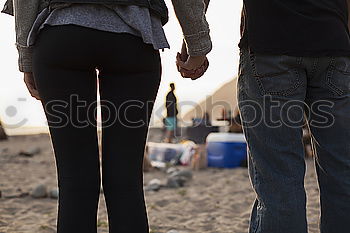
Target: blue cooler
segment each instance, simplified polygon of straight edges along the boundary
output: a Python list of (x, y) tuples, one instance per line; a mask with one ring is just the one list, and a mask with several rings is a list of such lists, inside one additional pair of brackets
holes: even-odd
[(210, 133), (207, 138), (207, 158), (209, 167), (232, 168), (239, 167), (246, 158), (247, 154), (247, 146), (244, 134), (230, 133)]

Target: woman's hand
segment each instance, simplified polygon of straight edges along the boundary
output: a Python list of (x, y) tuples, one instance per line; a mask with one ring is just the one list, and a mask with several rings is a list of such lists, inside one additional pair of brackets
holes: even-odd
[(40, 100), (39, 94), (34, 81), (34, 77), (32, 72), (25, 72), (24, 75), (24, 81), (26, 85), (28, 90), (32, 97), (37, 98), (35, 99)]

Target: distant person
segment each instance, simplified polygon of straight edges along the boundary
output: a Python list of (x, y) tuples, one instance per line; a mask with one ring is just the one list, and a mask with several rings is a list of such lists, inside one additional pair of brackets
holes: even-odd
[[(42, 103), (47, 119), (56, 162), (59, 191), (57, 227), (57, 233), (96, 233), (98, 206), (102, 184), (107, 207), (109, 233), (149, 233), (149, 227), (143, 189), (143, 158), (150, 117), (161, 79), (161, 60), (159, 49), (169, 48), (163, 26), (168, 22), (168, 11), (164, 0), (49, 0), (7, 0), (3, 12), (15, 16), (16, 43), (19, 54), (18, 64), (30, 94)], [(204, 14), (206, 5), (203, 0), (178, 0), (172, 2), (183, 31), (187, 56), (180, 64), (187, 67), (187, 71), (199, 77), (207, 67), (206, 56), (212, 48), (209, 32), (209, 27)], [(100, 162), (97, 129), (97, 92), (100, 93), (102, 128), (102, 159)], [(176, 113), (168, 113), (173, 117)]]
[(171, 82), (170, 86), (170, 90), (167, 95), (166, 98), (166, 117), (164, 121), (165, 126), (166, 130), (166, 135), (165, 142), (170, 143), (172, 142), (175, 137), (175, 135), (177, 128), (177, 118), (178, 112), (177, 99), (174, 92), (175, 90), (175, 84)]

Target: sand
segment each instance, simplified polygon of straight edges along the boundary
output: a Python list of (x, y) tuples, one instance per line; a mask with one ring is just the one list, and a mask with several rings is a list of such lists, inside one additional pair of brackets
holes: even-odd
[[(181, 189), (162, 189), (158, 192), (146, 191), (146, 197), (151, 233), (165, 233), (172, 229), (182, 233), (246, 233), (248, 228), (250, 211), (255, 195), (250, 185), (247, 169), (243, 168), (227, 170), (213, 168), (195, 172), (193, 179)], [(0, 200), (0, 232), (13, 233), (19, 232), (28, 233), (48, 233), (55, 232), (57, 205), (57, 200), (48, 198), (36, 199), (29, 196), (14, 198), (5, 198), (3, 197), (29, 192), (39, 184), (45, 184), (50, 189), (55, 188), (57, 184), (55, 164), (48, 135), (34, 135), (30, 136), (20, 136), (12, 137), (7, 141), (0, 142), (0, 188), (3, 196)], [(310, 233), (317, 233), (319, 214), (319, 194), (313, 162), (307, 161), (308, 168), (306, 178), (306, 186), (308, 197), (308, 204), (307, 209)], [(101, 194), (98, 218), (98, 232), (108, 232), (107, 214), (103, 195)], [(20, 150), (27, 149), (33, 147), (41, 147), (41, 153), (32, 157), (25, 157), (17, 155)], [(165, 180), (166, 176), (162, 171), (145, 173), (145, 183), (154, 178)]]

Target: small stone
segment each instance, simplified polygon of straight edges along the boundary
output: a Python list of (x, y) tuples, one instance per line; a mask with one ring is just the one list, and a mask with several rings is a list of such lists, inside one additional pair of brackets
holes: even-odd
[(39, 185), (35, 188), (34, 189), (31, 193), (31, 196), (34, 198), (42, 198), (47, 197), (47, 187), (45, 185), (41, 184), (42, 185)]
[(55, 189), (52, 189), (49, 193), (49, 197), (53, 199), (58, 199), (59, 195), (59, 191), (56, 187)]
[(27, 150), (23, 150), (19, 152), (19, 155), (24, 156), (31, 157), (37, 154), (40, 154), (41, 153), (41, 149), (38, 147), (33, 147), (35, 148), (31, 148)]
[(148, 191), (159, 191), (161, 187), (161, 181), (158, 179), (153, 179), (153, 181), (152, 179), (146, 187), (145, 190)]
[(155, 204), (160, 207), (164, 207), (168, 205), (169, 203), (169, 201), (167, 200), (158, 200), (160, 201), (156, 201)]

